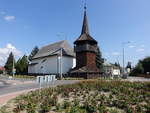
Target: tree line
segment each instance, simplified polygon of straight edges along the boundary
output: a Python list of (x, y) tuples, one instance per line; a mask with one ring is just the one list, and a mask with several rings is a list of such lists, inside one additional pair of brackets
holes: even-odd
[(131, 71), (130, 75), (135, 76), (139, 74), (145, 74), (143, 75), (150, 74), (150, 57), (147, 57), (142, 60), (139, 60), (139, 61), (135, 67), (134, 69), (133, 67), (132, 73)]
[(13, 52), (10, 53), (5, 64), (5, 66), (4, 66), (7, 73), (7, 74), (12, 75), (13, 73), (13, 68), (16, 70), (14, 70), (17, 75), (27, 75), (28, 73), (28, 67), (29, 63), (32, 59), (34, 56), (39, 50), (38, 46), (35, 46), (31, 52), (29, 56), (25, 55), (24, 55), (16, 61), (14, 56)]

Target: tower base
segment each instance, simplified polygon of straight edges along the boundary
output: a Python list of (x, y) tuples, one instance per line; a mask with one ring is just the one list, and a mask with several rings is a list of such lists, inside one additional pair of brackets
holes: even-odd
[(83, 73), (80, 72), (76, 73), (69, 73), (69, 77), (75, 78), (79, 78), (90, 79), (95, 79), (101, 77), (103, 75), (99, 72), (94, 72), (86, 73), (88, 72)]

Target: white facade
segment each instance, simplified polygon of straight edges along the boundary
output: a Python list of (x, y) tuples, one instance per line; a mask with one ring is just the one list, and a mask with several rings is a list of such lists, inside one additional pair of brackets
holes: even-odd
[(64, 74), (66, 73), (75, 66), (75, 60), (74, 62), (75, 58), (74, 57), (64, 56), (62, 58), (62, 67), (61, 64), (61, 57), (60, 57), (56, 55), (55, 56), (43, 57), (44, 58), (33, 59), (31, 63), (28, 68), (28, 73), (35, 74), (59, 74), (61, 70), (61, 66), (62, 68), (62, 73)]
[(121, 73), (119, 68), (117, 68), (115, 69), (114, 67), (113, 71), (113, 75), (120, 75)]
[(114, 77), (118, 76), (118, 78), (121, 74), (121, 72), (119, 68), (120, 67), (114, 66), (114, 65), (109, 63), (105, 61), (103, 64), (103, 71), (106, 76)]

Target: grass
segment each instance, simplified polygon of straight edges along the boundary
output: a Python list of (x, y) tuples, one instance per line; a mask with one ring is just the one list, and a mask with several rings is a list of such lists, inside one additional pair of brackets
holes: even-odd
[[(25, 75), (14, 75), (13, 79), (14, 78), (27, 79), (35, 80), (37, 78), (35, 76)], [(9, 77), (13, 75), (11, 75), (4, 75), (2, 76)]]
[(18, 78), (25, 79), (33, 79), (33, 80), (37, 78), (35, 76), (23, 75), (15, 75), (14, 78)]
[(150, 111), (150, 82), (143, 83), (139, 82), (131, 82), (121, 81), (115, 80), (117, 81), (95, 80), (91, 80), (87, 81), (82, 81), (82, 82), (70, 85), (64, 85), (53, 88), (48, 88), (34, 91), (24, 95), (22, 95), (18, 97), (11, 102), (7, 104), (7, 108), (6, 110), (6, 106), (4, 106), (1, 113), (38, 113), (71, 113), (149, 113)]

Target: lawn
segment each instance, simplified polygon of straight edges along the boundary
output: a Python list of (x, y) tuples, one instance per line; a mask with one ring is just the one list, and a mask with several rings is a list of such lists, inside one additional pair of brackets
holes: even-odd
[(34, 91), (27, 94), (22, 95), (12, 100), (5, 106), (1, 108), (1, 112), (5, 113), (150, 113), (150, 82), (140, 83), (142, 82), (133, 82), (117, 81), (95, 80), (91, 80), (87, 81), (83, 81), (75, 84), (69, 85), (64, 85), (53, 88), (48, 88)]

